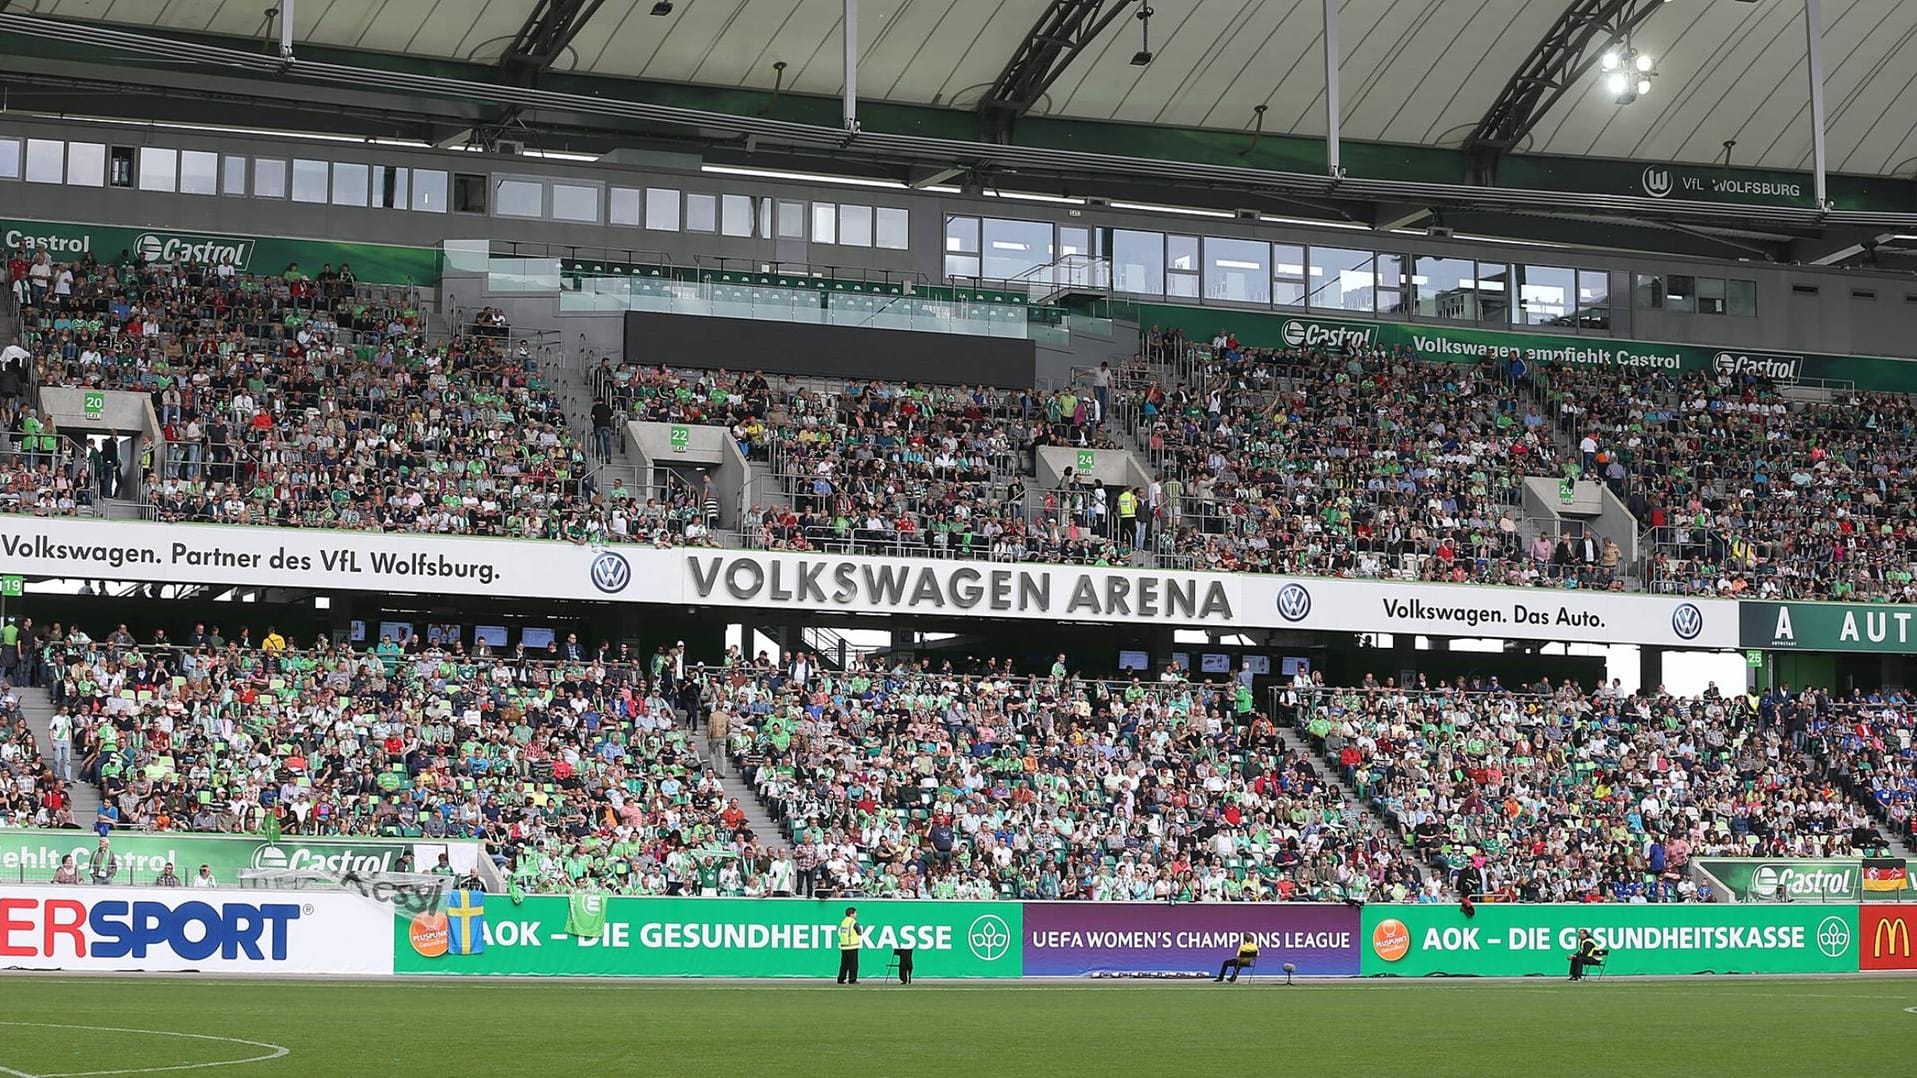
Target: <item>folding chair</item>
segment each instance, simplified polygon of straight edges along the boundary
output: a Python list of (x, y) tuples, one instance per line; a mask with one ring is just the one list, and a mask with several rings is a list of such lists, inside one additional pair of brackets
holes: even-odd
[(911, 948), (895, 948), (891, 953), (892, 957), (887, 966), (881, 983), (887, 983), (897, 975), (901, 984), (910, 983), (905, 979), (912, 974), (912, 956), (913, 952)]

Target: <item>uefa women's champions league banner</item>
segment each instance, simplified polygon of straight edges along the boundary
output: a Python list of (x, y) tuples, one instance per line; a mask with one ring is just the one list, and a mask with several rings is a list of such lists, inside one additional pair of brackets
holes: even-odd
[(172, 525), (7, 515), (0, 523), (0, 573), (41, 577), (609, 601), (805, 612), (882, 613), (1233, 628), (1258, 628), (1638, 644), (1679, 648), (1733, 648), (1739, 643), (1737, 602), (1546, 588), (1534, 589), (920, 558), (893, 558), (708, 548), (598, 547), (560, 542), (206, 525)]
[(1359, 972), (1358, 937), (1361, 919), (1356, 906), (1305, 904), (1163, 904), (1062, 902), (1025, 904), (1023, 915), (1024, 976), (1147, 975), (1214, 974), (1248, 935), (1260, 946), (1257, 970), (1270, 975), (1290, 963), (1299, 976), (1351, 976)]

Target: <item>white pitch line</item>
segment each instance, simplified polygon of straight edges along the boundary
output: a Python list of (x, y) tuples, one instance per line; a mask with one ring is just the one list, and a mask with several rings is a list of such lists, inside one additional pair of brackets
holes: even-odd
[(243, 1059), (214, 1061), (167, 1066), (57, 1073), (38, 1075), (2, 1067), (0, 1072), (18, 1078), (92, 1078), (100, 1076), (157, 1073), (190, 1070), (263, 1062), (289, 1055), (290, 1049), (281, 1045), (239, 1038), (171, 1031), (38, 1022), (0, 1021), (0, 1026), (10, 1026), (126, 1033), (238, 1044), (271, 1050), (266, 1054)]

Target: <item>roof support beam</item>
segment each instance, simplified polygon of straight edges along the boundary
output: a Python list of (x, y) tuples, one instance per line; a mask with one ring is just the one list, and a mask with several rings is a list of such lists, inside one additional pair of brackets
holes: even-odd
[(1144, 0), (1051, 0), (978, 107), (982, 142), (1008, 143), (1014, 124), (1043, 96), (1069, 66), (1108, 26)]
[(1828, 206), (1825, 103), (1824, 99), (1823, 24), (1820, 0), (1805, 0), (1805, 22), (1808, 52), (1808, 70), (1812, 135), (1815, 198), (1818, 208)]
[[(1464, 143), (1472, 184), (1490, 184), (1500, 158), (1516, 146), (1569, 90), (1596, 65), (1605, 47), (1624, 41), (1667, 0), (1572, 0), (1513, 75)], [(1593, 41), (1601, 41), (1601, 48), (1591, 49)]]
[[(602, 5), (605, 0), (536, 0), (533, 9), (497, 63), (503, 81), (527, 88), (536, 86), (540, 75), (547, 71)], [(475, 128), (473, 138), (488, 149), (496, 144), (501, 134), (521, 116), (521, 110), (515, 106), (503, 106), (495, 112), (488, 122)]]

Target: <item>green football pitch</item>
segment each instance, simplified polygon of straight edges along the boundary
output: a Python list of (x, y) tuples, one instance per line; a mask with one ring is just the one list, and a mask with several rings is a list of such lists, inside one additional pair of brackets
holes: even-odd
[(404, 1076), (664, 1074), (883, 1075), (1275, 1073), (1397, 1075), (1657, 1074), (1758, 1068), (1769, 1073), (1911, 1073), (1917, 1036), (1917, 979), (1616, 981), (1578, 985), (1544, 982), (1177, 984), (755, 986), (672, 984), (348, 982), (338, 983), (0, 976), (0, 1077), (210, 1072), (223, 1078), (320, 1075)]

